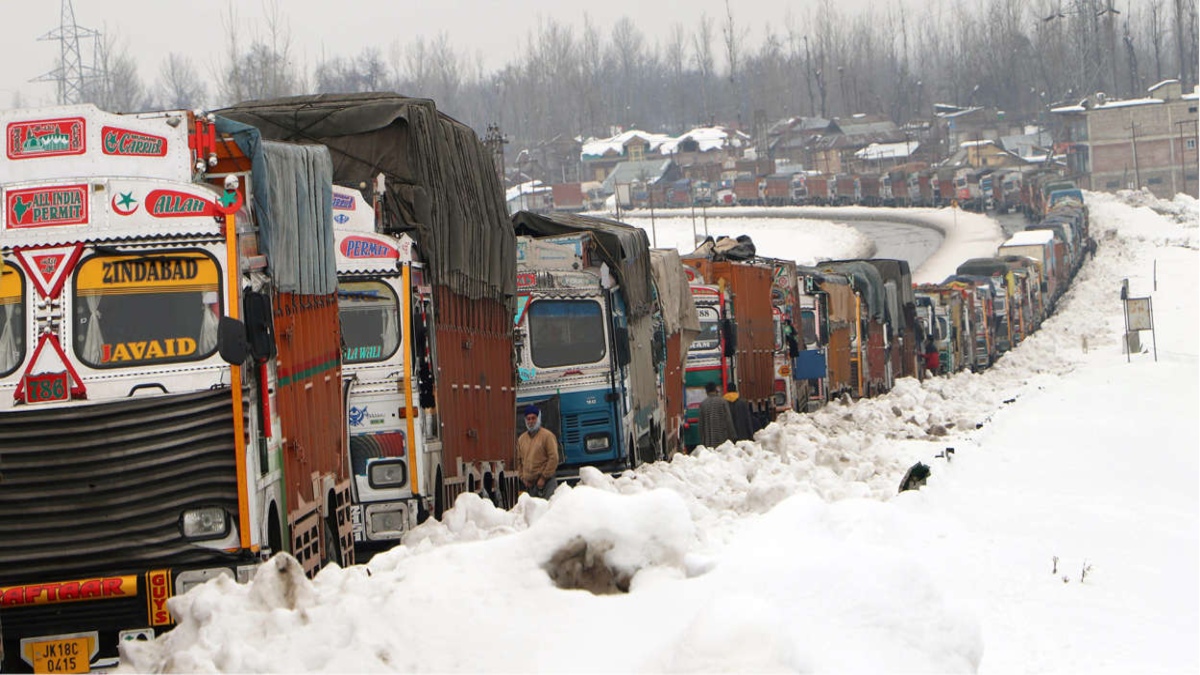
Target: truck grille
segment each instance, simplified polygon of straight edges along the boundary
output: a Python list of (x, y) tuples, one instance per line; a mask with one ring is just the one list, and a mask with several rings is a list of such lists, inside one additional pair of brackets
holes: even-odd
[(10, 410), (0, 414), (0, 586), (105, 574), (134, 573), (153, 567), (178, 566), (224, 559), (226, 555), (184, 541), (177, 522), (183, 509), (200, 506), (222, 506), (236, 522), (237, 492), (230, 389), (219, 389), (189, 394), (138, 398), (110, 403), (51, 409)]
[(610, 422), (608, 414), (603, 413), (579, 414), (569, 414), (563, 415), (563, 423), (562, 432), (564, 445), (582, 445), (584, 437), (590, 432), (606, 430)]

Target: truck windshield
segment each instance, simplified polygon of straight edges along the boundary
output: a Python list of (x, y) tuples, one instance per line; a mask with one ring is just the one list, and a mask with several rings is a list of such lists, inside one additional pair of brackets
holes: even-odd
[(24, 324), (24, 296), (23, 279), (16, 266), (3, 262), (0, 266), (0, 376), (7, 375), (16, 370), (24, 359), (26, 330)]
[(606, 353), (605, 331), (601, 304), (592, 300), (538, 300), (531, 303), (527, 311), (530, 331), (530, 343), (533, 363), (540, 368), (560, 367), (565, 365), (594, 363), (603, 359)]
[(382, 281), (358, 281), (354, 282), (339, 282), (338, 296), (339, 312), (344, 346), (343, 363), (350, 364), (372, 362), (386, 360), (394, 354), (400, 343), (398, 300), (392, 288)]
[(96, 255), (80, 263), (75, 274), (75, 296), (73, 300), (73, 342), (76, 355), (85, 365), (95, 368), (113, 368), (201, 360), (213, 354), (217, 346), (217, 329), (221, 308), (218, 264), (208, 254), (198, 251), (137, 255)]
[(815, 345), (818, 341), (815, 312), (811, 310), (803, 310), (801, 313), (801, 330), (803, 337), (804, 344), (810, 346)]
[(720, 345), (719, 319), (717, 309), (712, 306), (697, 305), (696, 309), (699, 320), (700, 332), (693, 341), (689, 349), (690, 352), (704, 352), (718, 349)]

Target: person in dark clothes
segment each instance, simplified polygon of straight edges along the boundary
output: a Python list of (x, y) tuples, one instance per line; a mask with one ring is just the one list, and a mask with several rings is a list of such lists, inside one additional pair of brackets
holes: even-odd
[(747, 440), (752, 440), (753, 434), (753, 426), (752, 417), (749, 405), (745, 400), (740, 398), (736, 384), (729, 383), (724, 398), (728, 402), (733, 422), (734, 436), (734, 441)]
[(720, 394), (716, 383), (709, 382), (705, 387), (707, 396), (700, 404), (699, 412), (700, 440), (701, 444), (710, 448), (715, 448), (728, 440), (735, 440), (734, 424), (728, 403)]

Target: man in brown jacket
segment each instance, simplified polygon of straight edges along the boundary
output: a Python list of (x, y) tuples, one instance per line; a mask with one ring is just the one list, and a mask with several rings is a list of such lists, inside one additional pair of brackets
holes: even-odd
[(554, 433), (541, 426), (541, 412), (535, 405), (525, 407), (524, 414), (527, 432), (519, 434), (517, 441), (517, 471), (525, 491), (534, 497), (548, 499), (556, 487), (556, 471), (559, 459), (557, 438)]

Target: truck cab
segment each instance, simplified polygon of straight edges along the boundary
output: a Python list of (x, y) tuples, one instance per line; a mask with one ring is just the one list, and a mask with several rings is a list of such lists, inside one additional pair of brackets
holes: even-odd
[(396, 545), (403, 534), (437, 510), (434, 478), (441, 459), (441, 444), (434, 410), (432, 384), (434, 341), (432, 290), (412, 239), (406, 235), (396, 237), (375, 232), (375, 210), (359, 191), (335, 186), (333, 191), (339, 315), (343, 344), (343, 375), (349, 436), (349, 467), (353, 482), (351, 491), (354, 546), (365, 554)]

